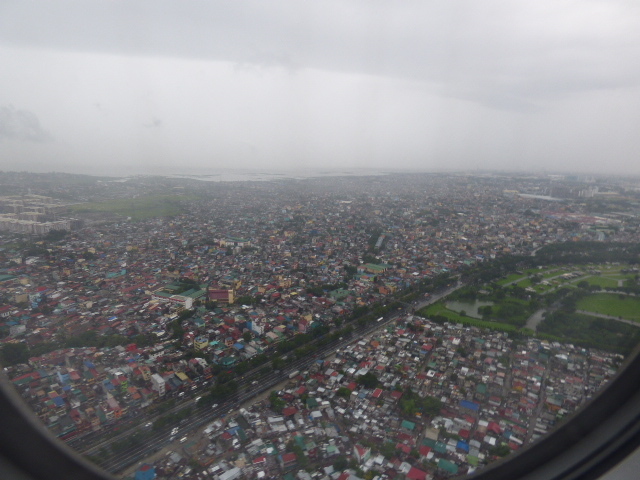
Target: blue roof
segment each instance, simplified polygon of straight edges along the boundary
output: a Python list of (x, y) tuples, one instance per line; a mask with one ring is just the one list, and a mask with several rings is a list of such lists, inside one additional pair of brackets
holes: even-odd
[(156, 475), (154, 467), (148, 464), (143, 464), (138, 471), (136, 471), (134, 479), (137, 480), (151, 480), (155, 479)]
[(64, 400), (63, 398), (58, 396), (53, 398), (53, 402), (55, 403), (57, 407), (60, 407), (64, 405)]
[(466, 442), (462, 441), (458, 441), (457, 444), (457, 448), (463, 450), (463, 451), (468, 453), (469, 451), (469, 446)]
[(479, 404), (466, 400), (461, 400), (459, 404), (461, 407), (476, 411), (480, 410), (479, 409)]

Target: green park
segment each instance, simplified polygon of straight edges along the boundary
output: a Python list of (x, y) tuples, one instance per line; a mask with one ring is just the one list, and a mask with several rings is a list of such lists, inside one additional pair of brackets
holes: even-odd
[(438, 322), (453, 322), (468, 326), (491, 329), (521, 336), (534, 336), (552, 341), (570, 342), (579, 345), (623, 353), (628, 353), (640, 340), (640, 288), (637, 270), (631, 264), (590, 263), (569, 265), (548, 265), (510, 272), (484, 283), (476, 282), (466, 285), (444, 299), (420, 310), (416, 314)]
[(101, 202), (93, 202), (78, 204), (70, 206), (71, 211), (78, 214), (94, 214), (98, 213), (113, 214), (124, 217), (128, 217), (132, 220), (137, 221), (157, 217), (165, 217), (178, 215), (184, 211), (183, 206), (188, 198), (184, 196), (172, 195), (149, 195), (136, 198), (124, 199), (117, 199)]

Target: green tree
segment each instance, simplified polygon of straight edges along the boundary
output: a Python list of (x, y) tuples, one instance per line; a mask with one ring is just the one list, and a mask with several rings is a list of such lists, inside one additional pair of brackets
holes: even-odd
[(307, 466), (308, 462), (308, 460), (304, 453), (303, 449), (299, 446), (298, 445), (294, 445), (292, 451), (293, 449), (293, 452), (296, 456), (296, 460), (299, 467), (303, 468)]
[(2, 357), (2, 363), (5, 365), (13, 365), (27, 362), (29, 358), (29, 351), (26, 345), (22, 343), (8, 343), (3, 346), (1, 351)]
[(373, 372), (369, 372), (365, 374), (358, 377), (357, 383), (364, 386), (365, 388), (370, 389), (375, 388), (379, 382), (377, 376)]
[(240, 305), (253, 305), (257, 303), (256, 299), (252, 296), (248, 295), (243, 295), (245, 296), (241, 296), (236, 299), (235, 299), (234, 303)]
[(278, 395), (276, 391), (272, 391), (270, 394), (269, 398), (270, 404), (272, 410), (277, 413), (281, 413), (284, 408), (286, 405), (285, 401), (281, 399)]
[(68, 231), (63, 229), (62, 230), (58, 230), (52, 229), (54, 230), (50, 230), (45, 236), (45, 239), (49, 241), (53, 241), (53, 242), (61, 240), (68, 234)]
[(347, 458), (343, 455), (339, 455), (336, 459), (333, 464), (333, 466), (334, 470), (339, 472), (344, 470), (348, 466), (348, 462)]
[(169, 325), (172, 331), (172, 338), (180, 340), (182, 340), (182, 339), (184, 335), (184, 330), (181, 325), (181, 321), (180, 320), (176, 320), (172, 322)]
[(490, 448), (489, 450), (489, 454), (495, 456), (504, 457), (510, 454), (511, 453), (511, 449), (505, 444), (501, 444)]
[(272, 360), (272, 366), (274, 370), (281, 370), (286, 364), (285, 360), (284, 360), (280, 357), (274, 357)]
[(336, 395), (346, 399), (349, 399), (351, 395), (351, 390), (345, 387), (341, 387), (336, 391)]

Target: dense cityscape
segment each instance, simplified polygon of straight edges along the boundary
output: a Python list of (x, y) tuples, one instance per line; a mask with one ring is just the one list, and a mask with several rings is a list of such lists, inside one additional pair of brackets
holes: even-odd
[[(150, 176), (115, 178), (48, 173), (0, 172), (0, 338), (4, 375), (53, 435), (120, 478), (251, 479), (438, 479), (472, 472), (537, 440), (586, 402), (611, 379), (637, 340), (638, 254), (631, 246), (640, 241), (640, 182), (634, 179), (569, 175), (455, 174), (394, 174), (225, 182)], [(557, 263), (556, 245), (592, 248), (581, 261)], [(600, 253), (598, 245), (618, 245), (619, 259)]]

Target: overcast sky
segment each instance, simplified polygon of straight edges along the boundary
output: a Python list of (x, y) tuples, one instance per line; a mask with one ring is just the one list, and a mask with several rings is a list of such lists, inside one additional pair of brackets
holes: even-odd
[(94, 173), (216, 171), (229, 168), (266, 169), (492, 169), (640, 173), (640, 4), (637, 0), (435, 1), (329, 1), (54, 1), (3, 0), (0, 4), (0, 169)]

